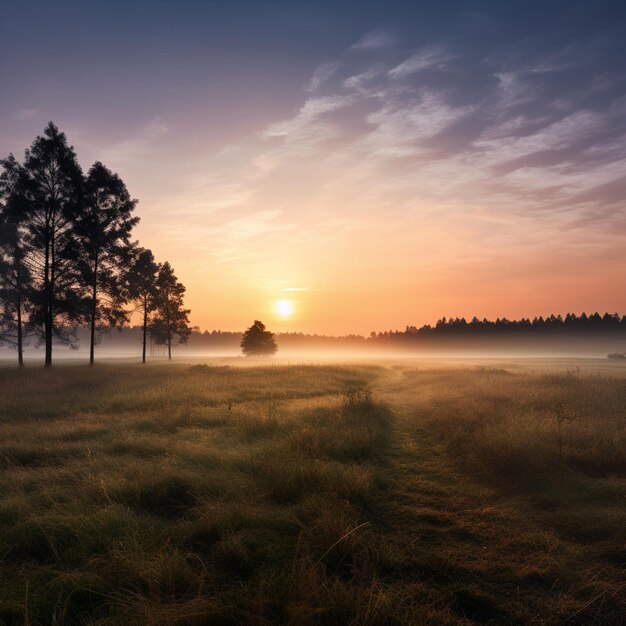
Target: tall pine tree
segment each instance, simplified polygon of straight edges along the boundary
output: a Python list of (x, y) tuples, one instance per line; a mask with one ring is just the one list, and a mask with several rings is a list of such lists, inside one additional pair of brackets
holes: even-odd
[(168, 351), (168, 359), (171, 359), (172, 343), (176, 337), (179, 343), (186, 343), (191, 333), (188, 316), (191, 311), (184, 309), (183, 299), (186, 289), (178, 280), (169, 263), (165, 262), (160, 267), (157, 278), (156, 285), (155, 310), (150, 329), (151, 335), (157, 344), (167, 345)]
[(94, 363), (96, 333), (120, 326), (127, 322), (128, 314), (124, 307), (130, 296), (127, 286), (127, 271), (131, 258), (131, 231), (140, 219), (131, 215), (138, 201), (130, 198), (124, 182), (101, 163), (97, 161), (89, 171), (85, 181), (81, 209), (77, 215), (74, 229), (80, 246), (80, 252), (77, 263), (82, 285), (85, 290), (86, 317), (90, 328), (90, 366)]
[(131, 268), (128, 281), (131, 297), (138, 303), (138, 307), (141, 312), (142, 320), (142, 363), (146, 363), (146, 355), (147, 333), (150, 323), (152, 314), (155, 309), (157, 302), (157, 277), (160, 267), (155, 261), (153, 254), (150, 250), (144, 249), (138, 249), (136, 253)]
[(73, 227), (82, 201), (83, 176), (73, 148), (68, 145), (66, 137), (51, 121), (45, 129), (43, 135), (37, 137), (25, 155), (24, 172), (21, 187), (28, 214), (24, 227), (27, 259), (32, 273), (34, 286), (30, 307), (29, 324), (37, 333), (45, 346), (45, 367), (52, 365), (53, 338), (62, 343), (73, 343), (75, 325), (80, 322), (82, 312), (79, 276), (77, 266), (78, 248)]

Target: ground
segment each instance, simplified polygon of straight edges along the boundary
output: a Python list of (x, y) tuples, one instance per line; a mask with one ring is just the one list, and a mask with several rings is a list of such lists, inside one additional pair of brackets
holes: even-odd
[(306, 365), (275, 362), (242, 367), (211, 363), (63, 365), (46, 372), (33, 366), (23, 370), (0, 368), (0, 624), (417, 624), (622, 624), (626, 613), (626, 365), (601, 361), (406, 361)]

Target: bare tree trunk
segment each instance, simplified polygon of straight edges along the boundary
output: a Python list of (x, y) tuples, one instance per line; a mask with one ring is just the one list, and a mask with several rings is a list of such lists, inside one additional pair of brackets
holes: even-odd
[(23, 351), (23, 340), (22, 317), (22, 285), (21, 281), (22, 273), (22, 261), (21, 252), (17, 246), (14, 248), (13, 255), (15, 260), (14, 264), (16, 297), (17, 339), (18, 363), (18, 367), (22, 368), (24, 366)]
[(91, 304), (90, 327), (90, 366), (94, 366), (95, 346), (95, 329), (97, 306), (97, 282), (98, 262), (97, 255), (94, 264), (94, 272), (92, 288), (92, 300)]
[(44, 292), (45, 296), (44, 311), (45, 354), (45, 367), (50, 367), (52, 363), (52, 329), (50, 276), (50, 251), (49, 234), (46, 239), (44, 269)]
[(95, 346), (95, 326), (96, 308), (95, 299), (96, 289), (94, 285), (93, 292), (93, 297), (92, 308), (90, 318), (90, 360), (89, 362), (90, 366), (94, 366)]
[(52, 358), (54, 323), (54, 303), (56, 272), (56, 263), (54, 231), (55, 227), (53, 219), (52, 226), (52, 231), (53, 231), (50, 243), (50, 270), (49, 289), (48, 312), (48, 325), (49, 335), (46, 344), (46, 367), (51, 367), (52, 363)]
[(168, 352), (168, 360), (171, 360), (171, 342), (172, 338), (170, 318), (169, 299), (169, 295), (167, 292), (166, 297), (166, 314), (167, 330)]
[(148, 314), (147, 308), (148, 304), (147, 303), (147, 298), (148, 297), (144, 296), (144, 304), (143, 327), (143, 331), (142, 354), (142, 363), (146, 363), (146, 351), (147, 329), (147, 312)]
[(20, 368), (24, 367), (23, 350), (23, 338), (22, 323), (21, 310), (22, 306), (21, 297), (21, 286), (18, 278), (17, 311), (17, 339), (18, 361), (18, 365)]

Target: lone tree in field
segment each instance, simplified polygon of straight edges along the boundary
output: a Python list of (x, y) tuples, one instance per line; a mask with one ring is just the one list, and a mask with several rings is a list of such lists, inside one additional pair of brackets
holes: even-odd
[(107, 331), (111, 328), (120, 327), (128, 321), (128, 314), (124, 307), (130, 296), (127, 287), (127, 269), (131, 261), (131, 230), (140, 219), (131, 215), (138, 201), (131, 199), (123, 181), (100, 162), (96, 162), (89, 171), (85, 181), (82, 208), (76, 219), (75, 230), (80, 247), (80, 252), (77, 261), (86, 301), (85, 317), (90, 327), (90, 365), (94, 365), (94, 354), (97, 332)]
[(150, 325), (152, 313), (155, 311), (157, 296), (157, 277), (161, 266), (155, 261), (153, 253), (148, 249), (140, 248), (136, 250), (128, 277), (128, 285), (131, 298), (137, 303), (142, 316), (142, 363), (146, 362), (147, 331)]
[(156, 281), (156, 288), (154, 298), (154, 313), (150, 327), (150, 333), (157, 344), (168, 345), (168, 359), (171, 360), (171, 349), (174, 338), (178, 337), (178, 343), (186, 343), (191, 333), (191, 328), (189, 324), (189, 310), (184, 309), (183, 299), (186, 289), (178, 280), (169, 263), (165, 262), (159, 269)]
[(246, 330), (241, 341), (241, 347), (243, 352), (246, 356), (265, 355), (273, 355), (278, 349), (272, 332), (266, 330), (265, 326), (260, 320), (255, 320), (253, 325)]

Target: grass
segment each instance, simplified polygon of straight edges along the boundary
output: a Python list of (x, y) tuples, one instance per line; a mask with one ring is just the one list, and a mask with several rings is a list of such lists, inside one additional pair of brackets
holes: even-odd
[(0, 624), (525, 624), (621, 624), (626, 614), (624, 573), (626, 565), (626, 368), (599, 372), (583, 364), (580, 369), (512, 365), (503, 367), (431, 365), (406, 361), (398, 364), (237, 367), (178, 364), (170, 366), (102, 365), (92, 369), (71, 366), (21, 371), (0, 369)]

